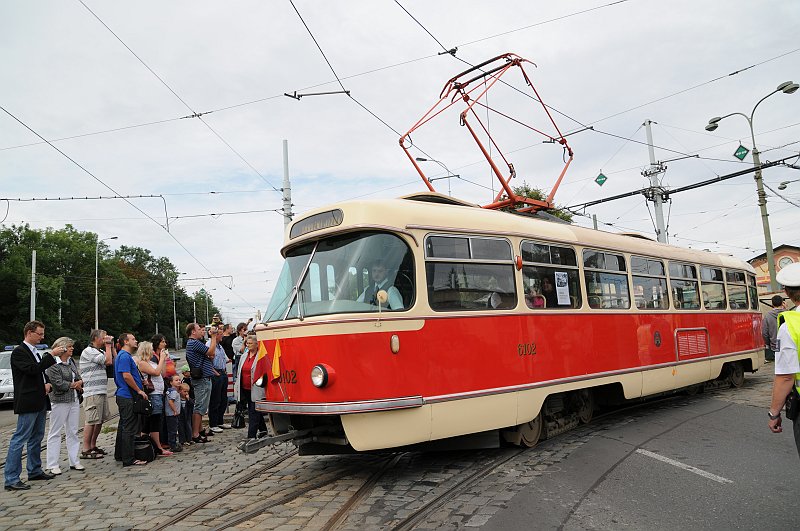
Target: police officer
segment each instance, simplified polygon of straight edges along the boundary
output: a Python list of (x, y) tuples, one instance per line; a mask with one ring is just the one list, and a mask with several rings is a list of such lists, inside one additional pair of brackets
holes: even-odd
[[(771, 406), (768, 412), (770, 430), (775, 433), (782, 433), (782, 424), (781, 411), (793, 386), (797, 386), (800, 392), (800, 360), (798, 356), (798, 346), (800, 346), (800, 263), (794, 263), (780, 270), (776, 277), (777, 282), (784, 286), (785, 293), (795, 306), (794, 310), (781, 313), (778, 317), (777, 348), (775, 355), (775, 373)], [(793, 434), (798, 451), (800, 455), (800, 418), (793, 421)]]

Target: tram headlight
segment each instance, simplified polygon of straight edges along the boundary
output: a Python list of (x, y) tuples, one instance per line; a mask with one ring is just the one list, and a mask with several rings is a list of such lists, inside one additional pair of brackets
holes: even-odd
[(323, 364), (318, 364), (312, 368), (311, 373), (311, 380), (313, 385), (319, 388), (325, 387), (329, 383), (330, 377), (330, 372), (328, 367)]

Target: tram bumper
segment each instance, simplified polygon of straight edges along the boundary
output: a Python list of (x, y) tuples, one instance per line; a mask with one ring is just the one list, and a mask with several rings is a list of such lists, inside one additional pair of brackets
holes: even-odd
[(431, 435), (431, 418), (430, 405), (426, 405), (420, 396), (391, 399), (329, 403), (303, 403), (260, 401), (256, 402), (256, 410), (267, 414), (274, 433), (279, 436), (304, 431), (303, 435), (290, 437), (299, 448), (320, 444), (348, 446), (357, 451), (366, 451), (407, 445), (429, 440)]

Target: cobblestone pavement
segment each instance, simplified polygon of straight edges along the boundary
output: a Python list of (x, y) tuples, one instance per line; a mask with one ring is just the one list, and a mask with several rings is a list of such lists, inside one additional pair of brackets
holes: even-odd
[[(317, 529), (324, 527), (370, 478), (378, 478), (364, 497), (354, 504), (340, 524), (341, 529), (390, 528), (475, 471), (509, 450), (437, 453), (404, 453), (387, 469), (390, 456), (291, 456), (239, 486), (219, 500), (215, 500), (175, 524), (169, 524), (175, 516), (293, 449), (288, 443), (246, 455), (234, 448), (244, 434), (243, 430), (227, 430), (213, 437), (210, 444), (193, 446), (172, 457), (160, 458), (144, 467), (123, 468), (111, 458), (84, 461), (85, 473), (62, 468), (65, 473), (50, 482), (32, 482), (32, 489), (21, 493), (0, 491), (0, 529), (150, 529), (167, 523), (169, 528), (216, 528), (255, 508), (264, 508), (262, 513), (235, 527), (278, 530)], [(742, 389), (718, 389), (693, 398), (684, 396), (634, 409), (631, 413), (606, 417), (540, 444), (537, 448), (523, 452), (478, 480), (446, 502), (418, 525), (419, 529), (479, 527), (507, 506), (507, 502), (520, 490), (544, 474), (558, 473), (559, 463), (587, 441), (610, 428), (632, 422), (660, 408), (678, 408), (694, 400), (713, 398), (765, 409), (769, 405), (772, 379), (770, 365), (755, 375), (748, 374)], [(99, 446), (113, 450), (114, 430), (101, 435)], [(2, 433), (0, 442), (3, 459), (10, 434)]]

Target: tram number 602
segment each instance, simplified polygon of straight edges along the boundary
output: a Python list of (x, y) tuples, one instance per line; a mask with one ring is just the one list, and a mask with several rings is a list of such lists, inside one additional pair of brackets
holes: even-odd
[(523, 356), (532, 356), (536, 354), (536, 343), (520, 343), (517, 348), (518, 350), (518, 356), (522, 357)]
[(285, 370), (282, 374), (278, 381), (280, 383), (291, 384), (297, 384), (297, 376), (295, 370)]

